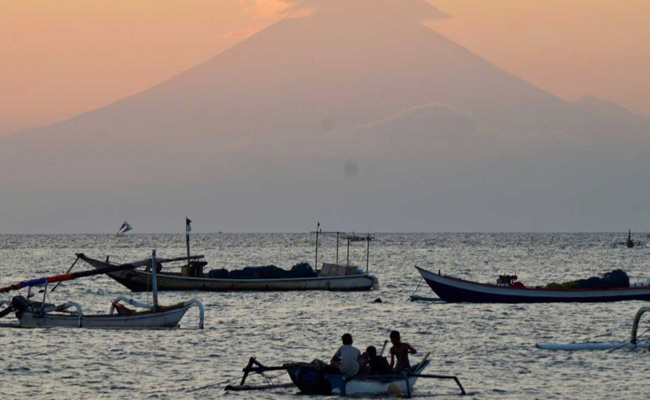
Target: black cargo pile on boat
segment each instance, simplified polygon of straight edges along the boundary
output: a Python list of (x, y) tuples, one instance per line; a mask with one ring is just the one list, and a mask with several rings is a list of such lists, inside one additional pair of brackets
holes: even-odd
[(625, 271), (617, 269), (610, 272), (606, 273), (601, 277), (591, 277), (591, 278), (565, 282), (561, 283), (552, 283), (546, 286), (548, 288), (558, 288), (567, 289), (576, 288), (585, 289), (589, 288), (594, 289), (605, 289), (612, 288), (629, 287), (629, 277)]
[(310, 264), (304, 262), (294, 265), (290, 270), (286, 270), (273, 265), (263, 266), (254, 266), (246, 267), (240, 270), (235, 270), (229, 271), (225, 269), (218, 269), (212, 270), (208, 273), (208, 277), (214, 279), (271, 279), (296, 278), (317, 277), (316, 273)]

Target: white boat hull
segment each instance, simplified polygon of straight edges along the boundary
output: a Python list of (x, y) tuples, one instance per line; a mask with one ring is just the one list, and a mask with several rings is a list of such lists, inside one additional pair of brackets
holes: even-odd
[(627, 342), (594, 342), (572, 343), (541, 343), (535, 344), (537, 348), (545, 350), (570, 351), (598, 350), (629, 349), (648, 349), (650, 343), (646, 341), (647, 342), (639, 342), (635, 343)]
[[(345, 396), (354, 396), (369, 395), (373, 396), (380, 395), (409, 396), (412, 392), (418, 377), (411, 377), (403, 380), (387, 382), (383, 382), (375, 380), (355, 379), (348, 381), (345, 387)], [(342, 394), (339, 389), (333, 389), (332, 393), (341, 395)], [(408, 381), (408, 389), (407, 386), (407, 379)]]
[(19, 319), (19, 327), (24, 328), (67, 327), (95, 328), (104, 329), (140, 329), (163, 328), (175, 328), (191, 305), (160, 312), (148, 312), (138, 313), (131, 315), (110, 314), (98, 315), (84, 315), (80, 317), (74, 314), (68, 315), (49, 313), (42, 315), (28, 311), (23, 313)]

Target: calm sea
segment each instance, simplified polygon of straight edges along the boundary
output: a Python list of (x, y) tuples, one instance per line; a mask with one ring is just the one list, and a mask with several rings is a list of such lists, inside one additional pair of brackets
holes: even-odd
[[(642, 245), (630, 250), (621, 245), (625, 234), (379, 234), (371, 246), (370, 271), (380, 279), (379, 291), (354, 293), (317, 292), (247, 293), (163, 292), (160, 302), (171, 303), (190, 298), (200, 299), (206, 307), (205, 330), (197, 330), (198, 312), (192, 308), (178, 329), (149, 331), (113, 331), (74, 329), (0, 329), (0, 399), (87, 399), (91, 398), (172, 399), (186, 398), (293, 399), (297, 390), (281, 389), (263, 392), (223, 393), (224, 384), (237, 382), (250, 355), (271, 366), (290, 361), (328, 360), (339, 345), (341, 333), (351, 332), (358, 347), (381, 346), (392, 329), (402, 331), (402, 337), (421, 353), (431, 352), (428, 373), (458, 375), (473, 399), (538, 399), (650, 398), (647, 351), (583, 352), (552, 352), (535, 349), (535, 342), (596, 340), (609, 341), (628, 340), (633, 316), (643, 301), (602, 304), (478, 305), (407, 301), (420, 281), (414, 264), (472, 279), (492, 282), (498, 273), (515, 273), (528, 285), (587, 277), (617, 268), (625, 269), (635, 281), (650, 277), (650, 251), (647, 234), (636, 235)], [(109, 255), (114, 262), (146, 258), (154, 247), (162, 258), (184, 254), (184, 235), (164, 234), (108, 235), (0, 235), (0, 284), (4, 286), (23, 279), (65, 272), (79, 251), (98, 258)], [(274, 264), (283, 267), (314, 259), (313, 237), (301, 234), (194, 234), (193, 253), (206, 255), (212, 269)], [(58, 304), (70, 300), (81, 303), (86, 313), (108, 311), (111, 299), (129, 291), (107, 277), (101, 276), (65, 283), (49, 299)], [(415, 397), (457, 398), (457, 389), (449, 382), (422, 380), (417, 383)], [(335, 261), (335, 244), (330, 238), (320, 247), (321, 261)], [(351, 257), (356, 264), (365, 265), (365, 248), (355, 244)], [(427, 286), (419, 286), (419, 295), (435, 296)], [(147, 293), (133, 295), (134, 299), (147, 300)], [(274, 380), (281, 383), (289, 378), (281, 374)], [(80, 263), (74, 270), (90, 268)], [(650, 324), (642, 321), (641, 332)]]

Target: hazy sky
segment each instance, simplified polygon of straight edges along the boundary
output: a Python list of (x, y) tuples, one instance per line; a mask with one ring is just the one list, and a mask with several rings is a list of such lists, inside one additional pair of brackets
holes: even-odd
[[(273, 22), (290, 10), (287, 3), (276, 0), (0, 0), (0, 135), (70, 117), (144, 90), (209, 58)], [(650, 0), (549, 0), (545, 1), (479, 0), (428, 0), (451, 17), (435, 21), (431, 26), (448, 37), (507, 70), (565, 99), (573, 101), (588, 93), (617, 102), (640, 113), (650, 116), (650, 23)]]

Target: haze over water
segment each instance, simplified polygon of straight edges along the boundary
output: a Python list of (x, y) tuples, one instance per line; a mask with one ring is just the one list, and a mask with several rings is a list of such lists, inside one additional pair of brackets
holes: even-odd
[[(647, 234), (636, 235), (643, 245), (629, 250), (620, 245), (624, 234), (379, 234), (372, 244), (370, 271), (380, 279), (379, 291), (352, 293), (317, 292), (247, 293), (161, 292), (161, 304), (198, 297), (206, 307), (205, 330), (197, 330), (198, 312), (190, 310), (179, 329), (150, 331), (113, 331), (74, 329), (0, 329), (0, 398), (133, 399), (225, 398), (238, 399), (293, 399), (296, 389), (261, 392), (223, 393), (223, 384), (205, 389), (206, 385), (237, 382), (250, 355), (269, 365), (318, 358), (328, 360), (339, 345), (341, 333), (351, 332), (360, 349), (372, 344), (379, 348), (394, 328), (422, 354), (431, 351), (429, 373), (458, 375), (473, 399), (594, 399), (647, 398), (650, 394), (647, 382), (647, 351), (585, 352), (552, 352), (535, 349), (536, 342), (603, 341), (628, 341), (633, 315), (645, 302), (590, 304), (453, 304), (407, 301), (420, 280), (414, 264), (480, 281), (493, 281), (499, 273), (515, 273), (528, 285), (586, 277), (617, 268), (625, 269), (634, 281), (649, 276), (650, 256)], [(184, 236), (169, 234), (117, 236), (111, 235), (0, 235), (0, 286), (25, 279), (64, 272), (74, 260), (75, 251), (99, 257), (109, 254), (114, 262), (146, 258), (154, 247), (160, 256), (184, 255)], [(205, 254), (211, 269), (273, 264), (286, 268), (301, 260), (313, 263), (313, 237), (301, 234), (198, 234), (193, 236), (193, 254)], [(64, 283), (50, 298), (57, 305), (69, 300), (81, 303), (85, 312), (108, 312), (110, 299), (123, 294), (145, 301), (147, 294), (132, 294), (106, 276)], [(457, 389), (448, 382), (420, 380), (414, 397), (456, 398)], [(334, 244), (329, 239), (320, 247), (321, 261), (334, 261)], [(354, 245), (351, 259), (363, 265), (364, 247)], [(435, 296), (427, 287), (419, 286), (418, 295)], [(638, 332), (650, 327), (644, 319)], [(81, 263), (74, 270), (89, 269)], [(384, 303), (372, 303), (379, 296)]]

